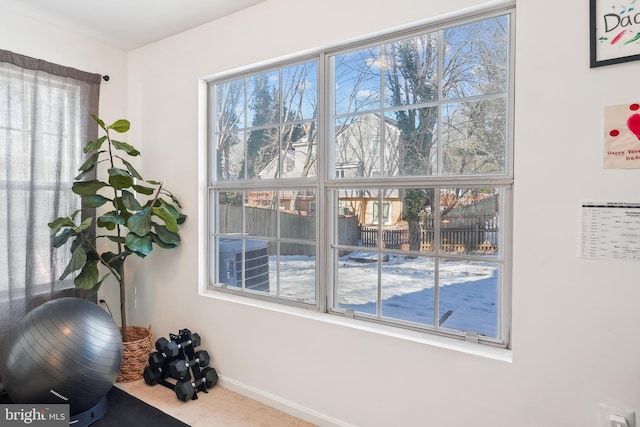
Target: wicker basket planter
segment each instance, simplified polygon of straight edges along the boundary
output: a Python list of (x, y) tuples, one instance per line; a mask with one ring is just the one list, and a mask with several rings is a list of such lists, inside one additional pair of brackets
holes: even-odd
[(152, 338), (151, 325), (147, 328), (138, 326), (127, 326), (127, 335), (128, 341), (123, 343), (123, 363), (116, 379), (117, 382), (129, 382), (139, 380), (143, 378), (144, 369), (148, 361), (152, 348), (151, 342)]

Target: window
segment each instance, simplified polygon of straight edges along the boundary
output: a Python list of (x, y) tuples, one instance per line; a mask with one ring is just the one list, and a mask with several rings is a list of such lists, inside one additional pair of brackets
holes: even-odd
[(510, 234), (513, 175), (511, 125), (512, 93), (511, 10), (505, 9), (478, 16), (467, 16), (448, 26), (431, 26), (319, 52), (317, 56), (209, 81), (211, 127), (209, 181), (210, 288), (315, 309), (326, 313), (505, 347), (509, 345)]

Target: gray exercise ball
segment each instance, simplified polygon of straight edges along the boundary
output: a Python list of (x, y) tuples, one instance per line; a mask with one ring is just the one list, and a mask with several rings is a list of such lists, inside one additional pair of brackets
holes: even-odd
[(112, 387), (122, 364), (122, 340), (119, 328), (108, 314), (94, 303), (80, 298), (61, 298), (46, 302), (29, 312), (12, 330), (6, 338), (0, 362), (0, 370), (5, 389), (11, 401), (18, 404), (70, 404), (70, 415), (82, 413), (96, 406)]

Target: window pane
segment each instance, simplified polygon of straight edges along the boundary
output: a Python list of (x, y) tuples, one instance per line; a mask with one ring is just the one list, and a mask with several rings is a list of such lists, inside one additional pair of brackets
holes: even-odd
[(244, 132), (232, 132), (230, 133), (220, 133), (216, 135), (216, 161), (215, 165), (216, 175), (220, 181), (244, 179), (245, 158), (244, 137)]
[(339, 235), (344, 236), (353, 234), (359, 236), (351, 242), (342, 244), (352, 244), (357, 241), (361, 246), (376, 247), (378, 239), (378, 224), (382, 218), (383, 224), (396, 224), (400, 222), (402, 214), (402, 204), (399, 198), (399, 190), (387, 189), (383, 190), (375, 188), (351, 189), (345, 188), (335, 192), (337, 210), (334, 212), (335, 220), (339, 221), (341, 217), (356, 218), (358, 230), (355, 234), (342, 229)]
[(306, 63), (284, 68), (282, 71), (282, 82), (283, 112), (284, 116), (282, 122), (289, 122), (317, 118), (317, 110), (318, 104), (317, 96), (318, 72), (317, 74), (318, 65), (317, 61), (311, 61)]
[[(498, 189), (488, 188), (484, 189), (444, 189), (440, 191), (440, 252), (496, 256), (498, 253), (499, 234), (500, 230), (499, 217), (500, 198)], [(430, 212), (426, 218), (429, 226), (433, 226), (433, 221), (429, 222), (434, 216)]]
[(341, 309), (352, 310), (373, 315), (377, 314), (378, 274), (379, 254), (375, 252), (356, 251), (338, 258), (337, 267), (337, 280), (335, 298), (335, 306)]
[(430, 33), (394, 42), (386, 45), (385, 72), (385, 106), (396, 106), (413, 105), (430, 102), (438, 99), (438, 90), (439, 82), (437, 70), (438, 56), (438, 33)]
[(389, 158), (390, 162), (397, 162), (398, 166), (389, 166), (390, 175), (396, 174), (400, 176), (428, 176), (437, 174), (438, 114), (438, 108), (434, 106), (424, 108), (400, 110), (387, 113), (387, 122), (389, 127), (399, 134), (396, 147), (391, 145), (386, 148), (390, 151)]
[(434, 325), (434, 302), (435, 268), (434, 260), (430, 258), (418, 257), (410, 257), (394, 255), (383, 256), (382, 274), (382, 316), (395, 319), (427, 325)]
[(274, 179), (280, 177), (279, 164), (280, 131), (278, 127), (272, 127), (255, 130), (248, 132), (247, 147), (247, 179), (261, 178), (266, 179)]
[[(286, 297), (309, 303), (316, 303), (316, 259), (315, 246), (302, 244), (280, 243), (280, 256), (270, 256), (271, 293), (279, 296)], [(278, 283), (277, 287), (272, 285)]]
[(444, 63), (443, 92), (446, 98), (458, 98), (505, 92), (507, 88), (508, 66), (508, 16), (501, 16), (450, 28), (444, 31), (446, 45)]
[[(342, 247), (336, 251), (338, 279), (335, 289), (335, 307), (390, 319), (433, 326), (436, 314), (445, 327), (455, 329), (461, 324), (457, 316), (467, 317), (464, 310), (478, 310), (474, 318), (482, 317), (475, 329), (467, 326), (459, 330), (479, 332), (497, 338), (497, 301), (499, 289), (496, 273), (500, 264), (421, 256), (415, 252), (435, 255), (434, 246), (439, 241), (439, 254), (453, 253), (457, 255), (485, 255), (494, 259), (498, 252), (499, 232), (498, 228), (500, 189), (420, 189), (367, 188), (334, 190), (336, 211), (334, 221), (338, 222), (337, 244)], [(440, 213), (439, 236), (435, 235), (434, 213), (437, 209)], [(478, 303), (466, 301), (477, 294), (470, 294), (479, 284)], [(434, 291), (437, 285), (441, 289), (439, 301)], [(438, 313), (433, 309), (438, 302)]]
[(380, 109), (380, 87), (381, 83), (380, 56), (380, 47), (375, 47), (369, 48), (337, 55), (333, 58), (335, 82), (335, 113), (339, 115)]
[(434, 251), (434, 232), (433, 223), (430, 219), (430, 214), (434, 208), (435, 195), (436, 191), (430, 188), (423, 189), (419, 188), (410, 188), (401, 190), (403, 209), (407, 235), (406, 242), (406, 248), (411, 251), (420, 251), (430, 253)]
[[(316, 194), (315, 190), (307, 189), (292, 189), (279, 191), (280, 197), (279, 219), (280, 227), (279, 237), (289, 239), (304, 240), (312, 242), (316, 242)], [(286, 246), (286, 243), (281, 244)]]
[(269, 244), (267, 240), (250, 238), (244, 239), (240, 238), (220, 237), (217, 240), (217, 249), (219, 269), (218, 283), (233, 287), (244, 288), (248, 290), (256, 291), (269, 292)]
[(499, 173), (505, 171), (506, 133), (505, 127), (506, 119), (506, 100), (502, 98), (447, 104), (443, 106), (443, 173), (465, 175), (485, 173)]
[(214, 200), (217, 200), (218, 206), (211, 211), (217, 213), (217, 227), (213, 229), (218, 233), (222, 234), (243, 233), (243, 205), (244, 193), (240, 191), (228, 191), (224, 192), (219, 192), (215, 193)]
[(282, 164), (280, 177), (287, 178), (313, 177), (317, 176), (317, 122), (313, 121), (283, 127), (283, 135), (281, 155), (282, 155)]
[(280, 84), (278, 69), (249, 77), (247, 81), (248, 92), (247, 117), (248, 126), (254, 127), (277, 124), (280, 120), (280, 102), (279, 98)]
[(232, 81), (215, 85), (216, 111), (216, 116), (217, 120), (216, 127), (218, 132), (228, 132), (246, 127), (244, 103), (244, 79), (239, 79)]
[(277, 196), (278, 192), (274, 191), (251, 191), (246, 193), (245, 218), (246, 228), (245, 232), (250, 235), (255, 236), (273, 237), (277, 236), (277, 218), (279, 207)]
[(481, 263), (448, 259), (442, 259), (439, 264), (439, 273), (440, 281), (439, 296), (440, 302), (439, 306), (440, 326), (444, 328), (473, 332), (490, 337), (498, 337), (498, 329), (499, 285), (501, 270), (499, 264), (491, 263)]
[(386, 118), (382, 120), (378, 114), (367, 114), (336, 120), (335, 154), (334, 159), (335, 178), (374, 177), (385, 176), (397, 176), (399, 172), (400, 131), (395, 120)]

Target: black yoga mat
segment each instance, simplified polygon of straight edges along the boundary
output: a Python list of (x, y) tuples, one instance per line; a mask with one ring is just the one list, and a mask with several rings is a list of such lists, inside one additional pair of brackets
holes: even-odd
[(106, 413), (102, 418), (91, 425), (91, 427), (105, 427), (109, 426), (120, 427), (138, 427), (142, 425), (147, 425), (155, 427), (189, 427), (189, 425), (178, 420), (150, 405), (114, 386), (106, 396), (108, 401), (109, 407)]
[[(137, 427), (145, 425), (156, 427), (189, 427), (189, 425), (184, 423), (118, 388), (114, 386), (106, 395), (108, 403), (108, 409), (104, 416), (90, 425), (90, 427)], [(7, 394), (0, 396), (0, 404), (5, 403), (10, 403)]]

